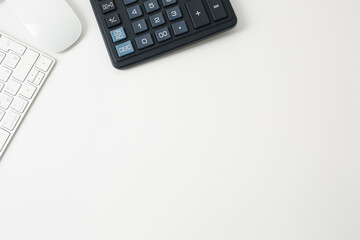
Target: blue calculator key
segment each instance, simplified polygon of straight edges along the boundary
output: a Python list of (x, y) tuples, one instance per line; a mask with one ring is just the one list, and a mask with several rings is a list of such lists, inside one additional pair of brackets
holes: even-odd
[(134, 49), (132, 44), (131, 41), (128, 41), (121, 44), (117, 45), (116, 44), (116, 49), (119, 57), (121, 57), (125, 56), (134, 52)]
[(151, 13), (159, 9), (160, 9), (160, 7), (157, 1), (158, 0), (151, 0), (144, 2), (144, 5), (147, 13)]
[(176, 0), (162, 0), (162, 3), (164, 7), (166, 7), (176, 3), (178, 1)]
[(129, 5), (138, 1), (139, 0), (123, 0), (124, 4), (125, 5)]
[(110, 31), (110, 33), (112, 37), (114, 43), (118, 42), (126, 38), (126, 35), (123, 27), (119, 27), (121, 28), (118, 28), (114, 30)]
[(136, 18), (142, 16), (143, 14), (139, 5), (135, 5), (135, 6), (128, 8), (127, 11), (128, 15), (131, 20)]
[(152, 27), (154, 28), (162, 25), (165, 24), (165, 20), (162, 13), (160, 13), (162, 12), (158, 13), (149, 17), (151, 24)]
[(153, 41), (151, 36), (148, 32), (148, 34), (146, 34), (142, 36), (135, 38), (135, 39), (138, 49), (142, 49), (150, 46), (153, 45)]
[(162, 42), (167, 40), (171, 38), (171, 35), (169, 29), (167, 27), (163, 27), (165, 28), (162, 28), (156, 31), (155, 32), (156, 37), (158, 42)]
[(176, 36), (181, 35), (188, 32), (188, 29), (185, 21), (181, 21), (179, 22), (178, 22), (174, 24), (172, 24), (172, 26), (174, 33)]
[(174, 7), (170, 9), (169, 9), (166, 11), (169, 21), (172, 21), (182, 17), (182, 14), (180, 9), (177, 5), (176, 7)]

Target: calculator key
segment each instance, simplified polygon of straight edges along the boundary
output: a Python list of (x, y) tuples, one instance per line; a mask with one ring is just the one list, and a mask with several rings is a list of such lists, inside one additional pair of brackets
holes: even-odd
[(171, 38), (171, 35), (168, 28), (166, 27), (163, 28), (156, 31), (155, 32), (156, 37), (158, 42), (162, 42), (167, 40)]
[(139, 17), (143, 15), (143, 14), (139, 5), (136, 5), (127, 9), (128, 15), (131, 20)]
[(148, 27), (145, 21), (145, 19), (141, 19), (141, 20), (136, 21), (132, 23), (132, 24), (135, 34), (137, 34), (145, 31), (148, 30)]
[(169, 21), (172, 21), (182, 17), (182, 14), (180, 9), (177, 5), (176, 7), (169, 9), (166, 11)]
[(199, 28), (204, 26), (210, 24), (210, 21), (207, 15), (204, 7), (201, 0), (196, 0), (185, 3), (190, 16), (193, 24), (195, 28)]
[(127, 41), (127, 42), (117, 45), (116, 44), (116, 49), (119, 57), (123, 57), (134, 52), (134, 49), (132, 44), (131, 41)]
[(112, 37), (114, 43), (118, 42), (126, 38), (126, 35), (123, 27), (119, 27), (121, 28), (118, 28), (114, 30), (110, 31), (110, 33)]
[(153, 26), (154, 28), (162, 25), (165, 24), (165, 20), (162, 13), (158, 13), (158, 14), (153, 15), (149, 17), (152, 28)]
[(164, 7), (170, 6), (171, 5), (177, 3), (177, 0), (162, 0), (162, 3)]
[(227, 14), (223, 5), (222, 0), (207, 0), (208, 7), (210, 8), (210, 11), (214, 21), (218, 21), (223, 19), (227, 17)]
[(174, 24), (172, 24), (172, 28), (174, 32), (174, 33), (176, 36), (181, 35), (188, 32), (188, 29), (185, 21), (182, 21), (178, 22)]
[(116, 9), (116, 8), (115, 4), (113, 0), (105, 0), (107, 1), (102, 1), (100, 2), (100, 6), (102, 10), (103, 13), (105, 14), (112, 11)]
[(138, 49), (142, 49), (150, 46), (153, 45), (153, 41), (151, 36), (148, 32), (148, 34), (146, 34), (142, 36), (135, 38), (135, 39)]
[(157, 1), (158, 0), (151, 0), (144, 2), (144, 5), (147, 13), (151, 13), (159, 9), (160, 9), (160, 7)]
[(138, 1), (139, 0), (123, 0), (124, 4), (125, 5), (129, 5)]
[(118, 13), (111, 13), (113, 14), (106, 15), (105, 18), (106, 23), (109, 29), (110, 28), (116, 26), (122, 23), (121, 22), (121, 21), (119, 17)]

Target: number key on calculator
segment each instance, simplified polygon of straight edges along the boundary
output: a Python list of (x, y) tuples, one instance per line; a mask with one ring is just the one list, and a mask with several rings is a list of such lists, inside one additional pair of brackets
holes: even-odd
[(99, 26), (109, 53), (113, 65), (117, 68), (123, 68), (200, 40), (204, 38), (231, 28), (236, 25), (237, 19), (229, 0), (90, 0)]

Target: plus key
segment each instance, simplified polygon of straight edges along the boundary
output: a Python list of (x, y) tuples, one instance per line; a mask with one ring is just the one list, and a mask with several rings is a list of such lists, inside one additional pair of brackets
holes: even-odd
[(194, 0), (186, 3), (186, 7), (191, 18), (193, 24), (196, 29), (207, 25), (210, 24), (210, 21), (201, 0)]

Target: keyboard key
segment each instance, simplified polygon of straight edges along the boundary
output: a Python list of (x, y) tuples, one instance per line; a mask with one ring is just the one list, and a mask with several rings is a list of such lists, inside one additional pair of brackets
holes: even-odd
[(11, 131), (13, 130), (17, 123), (20, 118), (20, 115), (12, 111), (8, 111), (5, 115), (2, 121), (1, 122), (1, 126)]
[(4, 93), (0, 93), (0, 107), (4, 109), (8, 109), (10, 105), (13, 100), (14, 99), (10, 96)]
[(38, 74), (40, 72), (34, 68), (33, 68), (28, 75), (26, 80), (30, 82), (33, 82)]
[(0, 92), (4, 87), (5, 85), (4, 84), (0, 82)]
[(143, 15), (143, 14), (139, 5), (135, 5), (135, 6), (128, 8), (127, 11), (128, 15), (131, 20), (139, 17)]
[(4, 65), (5, 65), (13, 69), (14, 69), (20, 60), (20, 57), (12, 53), (8, 53), (5, 58), (4, 61)]
[(181, 35), (188, 32), (188, 29), (185, 21), (182, 21), (178, 22), (174, 24), (172, 24), (172, 28), (174, 32), (174, 33), (176, 36)]
[(114, 43), (118, 42), (126, 38), (127, 37), (126, 35), (123, 27), (121, 27), (111, 31), (110, 33), (112, 37)]
[(16, 53), (20, 55), (23, 55), (26, 49), (26, 47), (19, 43), (10, 39), (3, 35), (1, 35), (0, 38), (0, 50), (4, 50), (2, 51), (7, 52), (10, 50), (11, 50)]
[(162, 13), (158, 13), (158, 14), (153, 15), (149, 17), (151, 24), (152, 27), (154, 28), (162, 25), (165, 24), (165, 20)]
[(141, 20), (133, 22), (132, 24), (135, 34), (137, 34), (145, 31), (148, 30), (148, 27), (145, 21), (145, 19), (141, 19)]
[(45, 76), (45, 74), (41, 72), (39, 72), (36, 77), (33, 83), (36, 85), (40, 85)]
[(167, 40), (171, 38), (171, 35), (168, 28), (166, 27), (163, 28), (156, 31), (155, 32), (156, 37), (158, 42), (162, 42)]
[(36, 67), (45, 72), (47, 72), (52, 64), (53, 62), (52, 60), (44, 56), (41, 56), (37, 62), (36, 65)]
[(191, 19), (193, 24), (196, 29), (204, 26), (210, 24), (210, 21), (208, 17), (204, 7), (201, 0), (193, 0), (195, 1), (190, 1), (186, 3), (186, 6)]
[(3, 148), (6, 143), (8, 138), (9, 138), (10, 134), (10, 133), (0, 128), (0, 151), (4, 149)]
[(1, 66), (0, 67), (0, 80), (6, 82), (9, 78), (12, 72), (13, 71), (5, 67)]
[(214, 21), (218, 21), (223, 19), (227, 17), (227, 14), (223, 5), (222, 0), (207, 0), (207, 3)]
[(115, 27), (116, 26), (122, 23), (121, 22), (121, 21), (119, 17), (118, 13), (112, 13), (110, 14), (106, 16), (105, 15), (105, 20), (108, 27), (109, 28)]
[(125, 5), (129, 5), (138, 1), (139, 0), (123, 0), (124, 4)]
[(157, 1), (158, 0), (151, 0), (144, 2), (145, 9), (147, 13), (151, 13), (159, 9), (160, 9), (160, 7)]
[(180, 9), (177, 5), (176, 7), (169, 9), (166, 11), (169, 21), (173, 21), (182, 17), (182, 14)]
[(132, 45), (131, 41), (127, 41), (127, 42), (117, 45), (116, 48), (117, 52), (119, 57), (123, 57), (134, 52), (134, 49)]
[(5, 111), (1, 110), (0, 111), (0, 122), (5, 114)]
[(171, 5), (177, 3), (177, 0), (162, 0), (162, 3), (164, 7), (170, 6)]
[(6, 55), (5, 54), (5, 53), (0, 52), (0, 64), (2, 62)]
[(102, 10), (102, 11), (104, 14), (112, 11), (116, 9), (116, 8), (115, 4), (113, 0), (105, 0), (107, 1), (102, 1), (100, 2), (100, 6)]
[(145, 35), (135, 38), (135, 39), (138, 49), (141, 49), (146, 48), (152, 45), (153, 45), (153, 41), (151, 35), (149, 34), (145, 34)]
[(25, 109), (28, 104), (28, 101), (20, 97), (16, 97), (13, 102), (11, 106), (11, 108), (18, 112), (23, 113)]
[(8, 93), (14, 96), (16, 95), (19, 90), (21, 86), (21, 84), (13, 80), (11, 80), (6, 84), (5, 91)]
[(36, 90), (36, 87), (33, 86), (27, 83), (24, 83), (21, 88), (19, 94), (23, 96), (28, 99), (31, 99), (34, 94)]
[(20, 63), (14, 71), (12, 77), (22, 82), (23, 82), (31, 69), (35, 63), (39, 56), (39, 53), (33, 51), (29, 49), (28, 49), (23, 56)]

